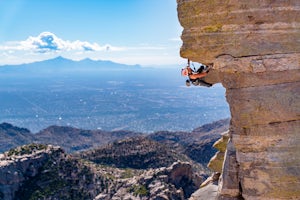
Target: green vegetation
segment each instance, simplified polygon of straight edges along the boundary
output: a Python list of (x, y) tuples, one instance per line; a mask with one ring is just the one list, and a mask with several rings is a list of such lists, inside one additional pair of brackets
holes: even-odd
[(19, 156), (27, 154), (30, 154), (35, 151), (47, 149), (48, 146), (43, 144), (36, 144), (32, 143), (32, 144), (22, 146), (17, 148), (11, 149), (8, 151), (7, 155), (10, 156), (16, 156), (20, 155)]
[(7, 154), (9, 156), (18, 155), (18, 153), (17, 149), (10, 149)]
[(132, 178), (134, 175), (133, 170), (129, 168), (127, 168), (127, 170), (126, 168), (122, 174), (121, 173), (121, 178), (125, 178), (124, 179), (128, 178)]
[(149, 191), (147, 189), (144, 185), (133, 185), (129, 190), (129, 192), (133, 192), (134, 196), (147, 196), (149, 195)]
[(113, 174), (107, 173), (106, 175), (105, 173), (105, 178), (109, 180), (115, 180), (116, 178)]
[(38, 173), (36, 176), (28, 178), (24, 183), (20, 190), (16, 192), (16, 199), (28, 199), (32, 200), (43, 199), (85, 199), (91, 199), (90, 195), (88, 191), (89, 185), (93, 184), (94, 180), (94, 175), (88, 166), (86, 166), (81, 162), (75, 159), (65, 157), (63, 153), (59, 151), (52, 153), (48, 161), (40, 168)]
[[(59, 168), (53, 165), (54, 161), (49, 161), (40, 169), (40, 173), (36, 176), (32, 178), (27, 180), (24, 185), (28, 187), (23, 187), (16, 193), (16, 197), (21, 197), (25, 199), (35, 200), (47, 197), (54, 194), (55, 192), (60, 190), (64, 188), (63, 187), (67, 185), (67, 182), (62, 179), (59, 175)], [(48, 184), (43, 184), (43, 183), (47, 183)]]
[(211, 33), (216, 32), (220, 32), (222, 29), (222, 25), (220, 24), (214, 24), (216, 25), (207, 26), (203, 28), (203, 31), (206, 32)]
[[(140, 169), (156, 168), (161, 167), (165, 167), (170, 165), (175, 162), (179, 159), (184, 159), (183, 156), (158, 142), (142, 137), (132, 138), (113, 143), (92, 151), (87, 151), (80, 155), (82, 159), (85, 159), (97, 164), (111, 166), (123, 169), (126, 171), (122, 174), (122, 178), (130, 178), (134, 176), (135, 170)], [(186, 156), (184, 160), (188, 160)]]
[(35, 200), (44, 199), (45, 198), (44, 194), (42, 194), (38, 189), (37, 192), (36, 190), (30, 198), (30, 200)]

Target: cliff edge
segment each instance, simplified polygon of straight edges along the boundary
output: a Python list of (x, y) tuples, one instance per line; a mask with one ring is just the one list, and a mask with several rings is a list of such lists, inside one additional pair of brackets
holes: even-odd
[(225, 153), (225, 160), (218, 192), (218, 199), (234, 199), (238, 198), (251, 199), (300, 199), (300, 191), (300, 82), (300, 0), (283, 1), (279, 0), (256, 0), (252, 1), (240, 0), (223, 1), (219, 0), (210, 1), (198, 0), (177, 0), (178, 6), (178, 17), (181, 24), (184, 29), (181, 36), (183, 43), (180, 52), (181, 56), (195, 62), (200, 62), (204, 64), (213, 64), (213, 69), (208, 75), (206, 81), (214, 83), (220, 82), (226, 89), (226, 97), (229, 104), (231, 113), (230, 138), (229, 142), (230, 150)]

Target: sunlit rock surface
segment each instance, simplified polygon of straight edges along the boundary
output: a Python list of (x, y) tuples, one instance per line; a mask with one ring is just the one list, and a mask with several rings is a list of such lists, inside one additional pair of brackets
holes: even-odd
[[(213, 69), (208, 75), (206, 80), (213, 83), (221, 82), (226, 89), (226, 95), (231, 111), (230, 137), (236, 152), (238, 170), (236, 178), (223, 176), (222, 186), (219, 186), (219, 199), (235, 199), (240, 193), (244, 199), (300, 199), (300, 193), (300, 77), (300, 0), (283, 1), (279, 0), (231, 0), (227, 1), (217, 0), (210, 1), (198, 0), (177, 0), (179, 21), (184, 29), (182, 35), (183, 44), (180, 52), (182, 57), (206, 64), (213, 64)], [(231, 183), (225, 178), (232, 178), (238, 180), (237, 188), (227, 187), (225, 183)], [(236, 166), (228, 164), (227, 167)]]
[(223, 133), (221, 138), (214, 143), (213, 147), (219, 150), (218, 151), (213, 157), (212, 157), (207, 166), (213, 171), (215, 172), (222, 173), (222, 169), (225, 155), (226, 148), (229, 138), (229, 133), (228, 131), (224, 133)]
[(9, 151), (4, 154), (0, 154), (0, 199), (14, 199), (16, 198), (15, 194), (27, 179), (36, 176), (39, 172), (39, 168), (45, 164), (49, 159), (52, 155), (62, 153), (62, 149), (49, 145), (36, 145), (32, 144), (32, 145), (18, 147)]

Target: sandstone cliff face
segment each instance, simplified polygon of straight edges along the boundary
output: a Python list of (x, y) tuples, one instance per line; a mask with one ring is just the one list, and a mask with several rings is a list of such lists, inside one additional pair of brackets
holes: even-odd
[[(180, 52), (182, 57), (206, 64), (213, 64), (213, 69), (205, 80), (215, 83), (220, 82), (226, 89), (226, 95), (231, 111), (231, 118), (230, 134), (232, 146), (236, 151), (236, 163), (227, 164), (226, 171), (234, 172), (221, 175), (223, 182), (219, 186), (219, 198), (236, 198), (241, 194), (244, 199), (300, 199), (300, 193), (300, 62), (300, 0), (283, 1), (279, 0), (256, 0), (252, 1), (240, 0), (223, 1), (219, 0), (210, 1), (198, 0), (177, 0), (179, 20), (184, 29), (182, 36), (183, 44)], [(235, 160), (231, 154), (225, 157), (225, 164), (227, 159)], [(236, 182), (226, 181), (230, 178)]]

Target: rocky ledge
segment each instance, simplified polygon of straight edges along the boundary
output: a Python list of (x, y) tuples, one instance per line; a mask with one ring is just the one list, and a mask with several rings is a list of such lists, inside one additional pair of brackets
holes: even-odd
[(212, 64), (213, 68), (205, 79), (212, 83), (221, 83), (226, 89), (226, 97), (229, 104), (231, 113), (230, 138), (230, 150), (225, 153), (225, 161), (218, 192), (219, 199), (235, 199), (241, 197), (245, 199), (300, 199), (300, 191), (300, 89), (300, 1), (296, 0), (285, 1), (277, 0), (256, 0), (252, 1), (238, 0), (225, 1), (219, 0), (212, 1), (196, 0), (177, 0), (179, 21), (184, 29), (182, 35), (183, 44), (180, 52), (182, 57), (205, 64)]

